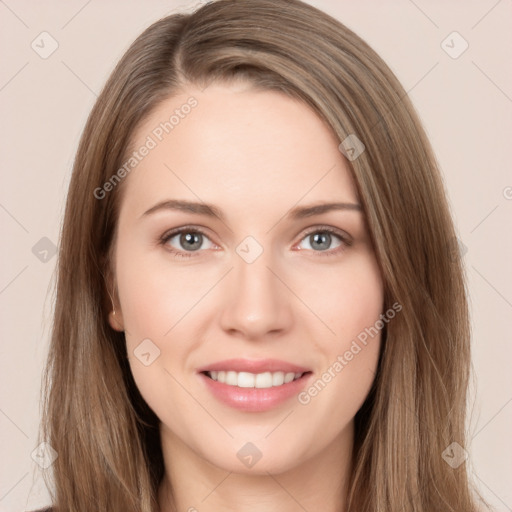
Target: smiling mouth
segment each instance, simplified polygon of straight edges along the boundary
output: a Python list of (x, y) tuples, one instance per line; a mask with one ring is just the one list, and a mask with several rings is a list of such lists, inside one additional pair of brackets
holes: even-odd
[(313, 373), (311, 371), (298, 373), (277, 371), (278, 372), (265, 372), (256, 374), (247, 372), (225, 371), (205, 371), (200, 373), (202, 373), (211, 379), (220, 383), (235, 387), (244, 388), (256, 388), (261, 389), (266, 388), (279, 387), (300, 379), (304, 376)]

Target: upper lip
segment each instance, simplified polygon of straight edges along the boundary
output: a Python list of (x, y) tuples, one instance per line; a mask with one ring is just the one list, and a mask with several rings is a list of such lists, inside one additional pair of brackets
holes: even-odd
[(198, 372), (217, 371), (225, 371), (246, 372), (255, 374), (267, 372), (276, 372), (281, 371), (287, 373), (305, 373), (311, 370), (301, 366), (280, 360), (274, 359), (267, 359), (253, 360), (237, 358), (238, 359), (230, 359), (212, 363), (198, 369)]

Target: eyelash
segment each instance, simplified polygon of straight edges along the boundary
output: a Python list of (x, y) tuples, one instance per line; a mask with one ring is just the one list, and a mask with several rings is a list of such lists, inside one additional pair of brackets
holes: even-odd
[[(338, 230), (328, 226), (316, 226), (308, 230), (300, 240), (300, 243), (309, 236), (315, 233), (327, 233), (334, 235), (340, 239), (342, 245), (333, 250), (319, 251), (312, 251), (321, 256), (330, 256), (343, 251), (348, 247), (352, 245), (352, 240), (345, 234)], [(205, 231), (195, 226), (185, 226), (165, 233), (160, 237), (159, 242), (160, 245), (165, 246), (170, 239), (182, 233), (197, 233), (209, 238)], [(194, 257), (196, 251), (179, 251), (172, 248), (166, 249), (177, 258), (187, 258)], [(197, 252), (201, 252), (199, 249)]]

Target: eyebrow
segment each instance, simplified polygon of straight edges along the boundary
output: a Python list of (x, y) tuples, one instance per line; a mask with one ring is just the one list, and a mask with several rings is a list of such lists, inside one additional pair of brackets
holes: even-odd
[[(143, 213), (140, 217), (144, 217), (162, 210), (170, 210), (183, 211), (199, 215), (205, 215), (211, 217), (216, 217), (223, 221), (225, 220), (224, 213), (217, 207), (207, 203), (173, 199), (159, 202)], [(362, 206), (357, 203), (335, 202), (337, 203), (323, 203), (310, 206), (300, 207), (296, 207), (288, 211), (285, 217), (292, 219), (300, 219), (329, 212), (336, 210), (362, 211)]]

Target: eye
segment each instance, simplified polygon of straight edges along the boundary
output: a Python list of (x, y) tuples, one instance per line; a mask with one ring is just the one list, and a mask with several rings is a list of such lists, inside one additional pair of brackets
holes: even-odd
[(165, 234), (163, 236), (160, 241), (162, 245), (169, 247), (176, 256), (180, 255), (185, 257), (192, 256), (189, 253), (200, 251), (202, 249), (211, 249), (215, 247), (215, 245), (206, 235), (206, 234), (196, 228), (190, 228), (184, 227)]
[(347, 246), (351, 245), (351, 241), (347, 236), (332, 228), (322, 227), (309, 232), (301, 241), (297, 246), (300, 249), (312, 250), (316, 252), (338, 252), (337, 249), (342, 250)]

